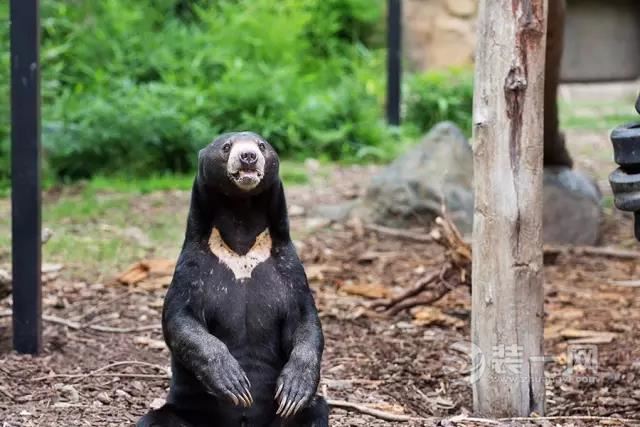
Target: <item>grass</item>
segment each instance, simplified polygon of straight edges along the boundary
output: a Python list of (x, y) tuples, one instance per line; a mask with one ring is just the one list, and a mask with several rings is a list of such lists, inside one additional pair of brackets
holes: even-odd
[[(76, 280), (99, 281), (108, 280), (133, 260), (151, 257), (175, 257), (180, 247), (188, 205), (188, 194), (184, 192), (158, 192), (147, 195), (134, 192), (96, 192), (90, 185), (79, 191), (75, 188), (64, 189), (60, 194), (47, 194), (43, 204), (43, 227), (52, 231), (52, 236), (43, 247), (43, 262), (60, 263), (65, 266), (65, 273)], [(10, 242), (10, 226), (9, 203), (7, 199), (0, 201), (0, 261), (8, 261)]]
[(561, 126), (564, 129), (593, 130), (610, 130), (622, 124), (638, 121), (640, 120), (634, 108), (635, 100), (627, 103), (618, 102), (614, 103), (609, 103), (605, 102), (599, 103), (592, 102), (572, 103), (561, 102), (559, 105), (560, 110)]
[[(178, 254), (182, 243), (193, 177), (165, 175), (143, 179), (112, 178), (98, 177), (86, 182), (63, 186), (47, 186), (43, 202), (43, 227), (51, 230), (53, 235), (43, 248), (43, 262), (58, 263), (65, 265), (64, 274), (71, 279), (95, 282), (108, 281), (134, 261), (147, 258), (157, 257), (174, 259)], [(10, 201), (3, 197), (0, 201), (0, 264), (8, 263), (10, 254)], [(287, 186), (306, 184), (310, 178), (305, 164), (284, 160), (281, 165), (281, 175)], [(328, 173), (327, 168), (321, 164), (318, 174), (323, 177)]]

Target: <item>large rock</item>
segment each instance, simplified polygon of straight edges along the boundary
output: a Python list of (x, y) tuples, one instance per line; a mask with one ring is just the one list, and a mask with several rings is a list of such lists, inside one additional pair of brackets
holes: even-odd
[[(473, 215), (473, 161), (471, 147), (463, 134), (454, 124), (446, 122), (436, 126), (417, 144), (373, 177), (364, 197), (351, 213), (366, 220), (393, 227), (405, 227), (430, 224), (436, 216), (441, 215), (443, 205), (450, 216), (463, 233), (468, 234), (472, 231)], [(544, 239), (546, 243), (590, 245), (597, 243), (600, 236), (601, 208), (600, 203), (601, 195), (595, 183), (581, 172), (564, 167), (552, 167), (544, 170)]]
[(443, 204), (458, 227), (464, 232), (470, 232), (472, 227), (473, 209), (472, 181), (473, 177), (471, 148), (463, 133), (453, 123), (445, 122), (435, 126), (419, 143), (393, 162), (372, 179), (361, 205), (357, 209), (357, 215), (366, 216), (369, 221), (396, 227), (419, 224), (424, 225), (430, 224), (436, 216), (440, 215)]
[(580, 171), (573, 170), (567, 167), (547, 167), (544, 172), (543, 233), (544, 241), (548, 243), (583, 245), (593, 245), (599, 242), (600, 234), (600, 227), (602, 216), (602, 211), (600, 203), (601, 195), (596, 183)]

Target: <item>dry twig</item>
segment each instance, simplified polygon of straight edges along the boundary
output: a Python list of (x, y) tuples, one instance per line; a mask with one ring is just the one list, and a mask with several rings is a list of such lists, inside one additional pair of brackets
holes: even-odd
[(589, 256), (611, 258), (625, 260), (635, 260), (640, 259), (640, 251), (626, 250), (607, 247), (581, 246), (555, 247), (553, 246), (545, 246), (544, 251), (545, 255), (552, 255), (569, 254), (577, 256)]
[(542, 416), (538, 417), (524, 417), (502, 418), (497, 420), (505, 422), (530, 421), (558, 421), (562, 420), (575, 421), (602, 421), (615, 422), (629, 424), (635, 424), (640, 423), (640, 419), (634, 419), (600, 416)]
[(129, 333), (142, 332), (161, 329), (161, 325), (145, 325), (137, 327), (125, 328), (114, 327), (102, 325), (84, 325), (78, 322), (50, 315), (43, 315), (43, 320), (52, 323), (62, 325), (74, 330), (90, 329), (98, 332), (115, 333)]
[(417, 232), (394, 228), (382, 226), (377, 224), (370, 223), (363, 226), (368, 230), (392, 237), (423, 243), (429, 243), (433, 242), (433, 237), (427, 234), (417, 233)]
[(362, 404), (355, 403), (342, 400), (327, 399), (328, 405), (332, 407), (358, 411), (358, 412), (378, 418), (387, 421), (397, 422), (420, 421), (431, 421), (435, 419), (396, 414), (375, 409)]
[[(115, 377), (130, 377), (134, 375), (140, 378), (150, 378), (149, 374), (140, 374), (118, 373), (100, 374), (109, 369), (120, 366), (128, 366), (135, 365), (153, 368), (162, 371), (167, 372), (167, 368), (151, 363), (140, 361), (120, 361), (118, 362), (114, 362), (92, 371), (82, 374), (51, 374), (40, 377), (34, 379), (34, 381), (39, 381), (54, 378), (71, 378), (82, 379), (92, 377), (106, 376)], [(168, 374), (156, 377), (169, 378)]]
[[(416, 282), (414, 286), (403, 293), (389, 300), (388, 299), (375, 301), (371, 304), (371, 308), (384, 308), (383, 315), (392, 316), (404, 310), (421, 305), (430, 305), (441, 299), (457, 286), (462, 285), (470, 287), (471, 255), (471, 247), (464, 239), (454, 224), (448, 219), (438, 217), (436, 221), (436, 226), (430, 235), (431, 240), (445, 249), (445, 262), (439, 271), (432, 271)], [(434, 288), (429, 286), (434, 284), (438, 285)], [(430, 292), (426, 295), (422, 295), (423, 292)]]

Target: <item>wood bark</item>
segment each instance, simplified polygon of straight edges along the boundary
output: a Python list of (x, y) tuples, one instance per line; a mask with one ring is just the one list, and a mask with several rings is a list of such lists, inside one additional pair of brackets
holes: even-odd
[(546, 35), (547, 0), (480, 0), (474, 102), (474, 171), (475, 203), (473, 237), (472, 294), (472, 334), (475, 368), (472, 376), (474, 408), (477, 413), (494, 417), (527, 416), (534, 412), (542, 415), (544, 410), (543, 312), (542, 184), (543, 168), (543, 101)]

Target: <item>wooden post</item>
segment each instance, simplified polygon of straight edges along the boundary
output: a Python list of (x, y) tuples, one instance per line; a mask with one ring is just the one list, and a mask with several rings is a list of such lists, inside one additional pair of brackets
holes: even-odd
[(474, 170), (475, 204), (473, 238), (472, 338), (475, 352), (474, 360), (485, 364), (475, 367), (477, 373), (473, 387), (474, 410), (479, 414), (490, 416), (527, 416), (533, 412), (541, 415), (544, 411), (543, 305), (542, 199), (543, 155), (543, 98), (546, 42), (547, 0), (480, 0), (479, 31), (476, 61), (474, 107)]
[(12, 190), (12, 253), (13, 283), (13, 341), (15, 350), (21, 353), (38, 354), (42, 348), (41, 301), (41, 199), (40, 166), (40, 66), (39, 57), (40, 39), (39, 0), (10, 0), (11, 80), (11, 133), (12, 137), (11, 162)]

